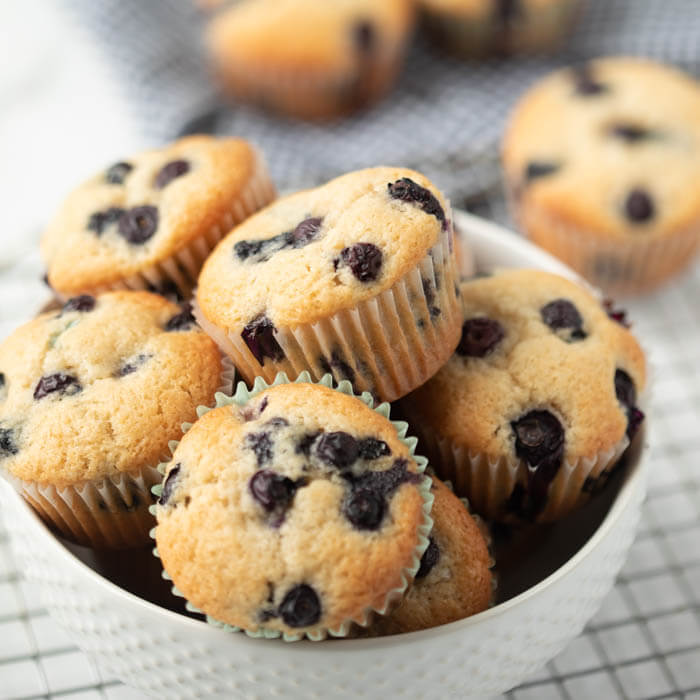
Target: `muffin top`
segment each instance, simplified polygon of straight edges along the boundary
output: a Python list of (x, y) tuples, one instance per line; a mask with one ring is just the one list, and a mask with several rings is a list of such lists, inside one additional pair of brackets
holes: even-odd
[(213, 403), (215, 390), (221, 385), (222, 362), (216, 346), (194, 323), (190, 313), (159, 296), (145, 292), (111, 292), (96, 298), (85, 295), (70, 299), (61, 310), (45, 313), (21, 327), (0, 344), (0, 467), (21, 480), (64, 486), (157, 465), (168, 453), (168, 441), (182, 436), (181, 423), (195, 419), (197, 405)]
[(696, 224), (700, 213), (700, 199), (696, 185), (700, 180), (700, 86), (692, 78), (672, 68), (646, 60), (630, 58), (607, 58), (559, 71), (542, 80), (524, 96), (513, 113), (503, 144), (503, 162), (508, 182), (517, 197), (544, 214), (596, 236), (617, 239), (667, 235)]
[(223, 406), (206, 413), (185, 435), (174, 453), (158, 504), (156, 538), (159, 556), (176, 586), (192, 604), (217, 620), (258, 634), (280, 632), (292, 636), (319, 637), (353, 619), (362, 624), (369, 608), (382, 608), (391, 593), (411, 578), (426, 544), (419, 535), (427, 492), (424, 477), (391, 423), (358, 399), (319, 385), (297, 383), (275, 386), (250, 399), (244, 406)]
[(394, 47), (404, 41), (413, 21), (413, 6), (411, 0), (335, 0), (331, 2), (319, 2), (315, 0), (242, 0), (213, 19), (208, 35), (212, 49), (234, 61), (252, 62), (262, 71), (281, 68), (288, 71), (321, 72), (336, 71), (341, 74), (354, 70), (358, 53), (373, 53)]
[(256, 174), (259, 157), (247, 142), (237, 139), (218, 140), (207, 136), (191, 136), (180, 140), (164, 148), (145, 152), (114, 164), (85, 182), (69, 194), (42, 237), (41, 252), (48, 269), (48, 280), (52, 287), (66, 296), (115, 282), (168, 258), (195, 238), (206, 234), (232, 210)]
[(320, 187), (281, 198), (238, 226), (220, 243), (204, 265), (199, 280), (197, 300), (206, 318), (220, 327), (237, 330), (253, 322), (294, 327), (303, 323), (311, 323), (377, 295), (389, 288), (419, 262), (445, 233), (452, 237), (450, 210), (442, 194), (422, 174), (402, 168), (379, 167), (346, 174)]
[(431, 489), (434, 499), (431, 515), (434, 523), (429, 540), (430, 544), (424, 553), (414, 583), (398, 607), (387, 616), (378, 618), (367, 632), (372, 635), (386, 635), (420, 630), (461, 619), (482, 611), (488, 608), (493, 595), (491, 561), (486, 540), (479, 526), (460, 499), (440, 480), (431, 474), (432, 483)]
[(506, 459), (531, 465), (542, 480), (552, 480), (563, 463), (595, 456), (633, 435), (643, 416), (636, 406), (637, 394), (645, 388), (645, 358), (636, 340), (624, 326), (609, 317), (605, 309), (584, 289), (561, 277), (535, 270), (509, 270), (461, 283), (465, 321), (461, 340), (453, 357), (433, 378), (405, 399), (412, 417), (454, 445), (493, 460)]

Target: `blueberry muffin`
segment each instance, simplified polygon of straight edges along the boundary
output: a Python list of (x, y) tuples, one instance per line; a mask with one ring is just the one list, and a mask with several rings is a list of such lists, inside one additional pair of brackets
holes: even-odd
[(207, 33), (207, 42), (214, 70), (223, 89), (239, 100), (254, 102), (284, 114), (307, 119), (328, 119), (346, 114), (374, 102), (390, 88), (403, 62), (404, 52), (413, 24), (413, 5), (411, 0), (336, 0), (332, 3), (313, 0), (243, 0), (224, 9), (211, 20)]
[(241, 629), (254, 636), (322, 639), (329, 633), (345, 637), (353, 623), (368, 625), (371, 611), (383, 612), (401, 596), (418, 568), (431, 525), (429, 481), (392, 423), (359, 399), (318, 384), (296, 383), (273, 386), (239, 405), (234, 400), (205, 413), (184, 436), (174, 452), (157, 504), (156, 551), (178, 591), (193, 605), (218, 623)]
[(484, 532), (459, 498), (439, 479), (432, 477), (431, 492), (434, 498), (431, 514), (434, 523), (429, 540), (430, 544), (424, 553), (413, 584), (398, 607), (387, 616), (377, 618), (367, 631), (370, 636), (388, 635), (420, 630), (444, 624), (473, 615), (488, 608), (493, 598), (492, 562)]
[(161, 479), (156, 466), (169, 456), (168, 442), (182, 436), (181, 423), (195, 419), (198, 404), (213, 404), (215, 392), (229, 382), (217, 346), (194, 323), (191, 313), (153, 293), (120, 291), (96, 297), (83, 295), (70, 299), (61, 310), (45, 313), (16, 330), (0, 344), (0, 470), (45, 520), (76, 541), (98, 547), (119, 548), (147, 543), (152, 520), (147, 510), (151, 502), (150, 487)]
[(544, 522), (558, 519), (584, 501), (592, 491), (600, 489), (644, 417), (637, 404), (646, 382), (644, 355), (633, 335), (587, 292), (568, 280), (540, 271), (512, 270), (461, 283), (465, 319), (461, 339), (453, 358), (431, 380), (407, 397), (401, 405), (438, 475), (451, 480), (457, 494), (467, 497), (475, 512), (489, 519)]
[(316, 381), (329, 371), (338, 380), (350, 380), (357, 393), (366, 390), (389, 402), (425, 382), (445, 362), (458, 342), (461, 323), (456, 278), (451, 213), (444, 196), (421, 174), (407, 169), (383, 167), (349, 173), (320, 187), (282, 198), (236, 228), (219, 244), (200, 274), (195, 312), (202, 327), (214, 337), (249, 383), (259, 375), (271, 381), (279, 370), (294, 378), (307, 369)]
[(219, 240), (235, 225), (272, 200), (275, 194), (261, 157), (247, 142), (237, 139), (218, 140), (207, 136), (190, 136), (161, 149), (146, 152), (113, 164), (82, 184), (69, 195), (45, 231), (41, 243), (42, 256), (47, 267), (47, 281), (61, 299), (82, 293), (93, 294), (112, 289), (129, 288), (156, 291), (175, 289), (183, 299), (190, 295), (203, 261)]
[(606, 58), (557, 72), (541, 81), (524, 96), (515, 110), (504, 138), (502, 158), (507, 186), (517, 220), (531, 239), (565, 261), (594, 283), (616, 294), (650, 289), (677, 273), (692, 257), (700, 239), (700, 199), (696, 185), (700, 180), (700, 84), (675, 69), (638, 58)]
[(462, 57), (477, 57), (495, 54), (527, 53), (549, 51), (557, 49), (569, 32), (581, 9), (582, 0), (418, 0), (426, 29), (438, 46)]

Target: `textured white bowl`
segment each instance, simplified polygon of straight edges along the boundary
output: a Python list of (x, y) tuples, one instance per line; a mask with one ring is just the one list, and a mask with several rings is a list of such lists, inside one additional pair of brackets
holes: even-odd
[[(328, 698), (448, 698), (483, 697), (510, 689), (557, 654), (583, 628), (611, 588), (634, 536), (646, 485), (645, 449), (641, 447), (611, 488), (608, 498), (562, 525), (551, 526), (542, 536), (542, 552), (531, 538), (521, 570), (524, 580), (539, 581), (514, 597), (475, 617), (420, 632), (376, 639), (286, 643), (276, 640), (261, 640), (222, 631), (138, 597), (102, 576), (62, 544), (1, 478), (0, 502), (17, 560), (29, 580), (39, 584), (43, 603), (83, 650), (93, 655), (100, 667), (156, 698)], [(479, 269), (510, 266), (542, 268), (577, 279), (576, 275), (555, 259), (514, 234), (469, 215), (457, 214), (457, 223), (469, 240)], [(563, 562), (556, 560), (583, 531), (588, 539)], [(117, 566), (129, 569), (129, 554), (113, 555)], [(517, 580), (517, 555), (508, 577)], [(141, 570), (123, 571), (138, 582)], [(111, 568), (102, 558), (103, 571)], [(561, 564), (551, 573), (553, 561)], [(135, 556), (132, 568), (140, 566)]]

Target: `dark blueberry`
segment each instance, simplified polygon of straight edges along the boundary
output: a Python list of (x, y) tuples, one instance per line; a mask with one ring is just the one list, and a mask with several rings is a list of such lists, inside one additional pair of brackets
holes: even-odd
[(133, 167), (129, 162), (117, 162), (108, 168), (105, 173), (105, 180), (110, 184), (123, 184), (124, 180), (128, 174), (132, 171)]
[(592, 68), (590, 64), (583, 64), (573, 68), (573, 73), (576, 91), (580, 96), (587, 97), (598, 96), (609, 91), (608, 86), (595, 80), (592, 72)]
[(171, 331), (188, 330), (196, 322), (190, 306), (188, 304), (181, 312), (175, 315), (168, 320), (165, 325), (165, 331)]
[(525, 181), (528, 183), (536, 179), (546, 177), (555, 173), (560, 170), (561, 166), (559, 164), (545, 161), (530, 161), (527, 165), (525, 172)]
[(172, 161), (163, 166), (156, 176), (154, 182), (156, 189), (162, 189), (168, 185), (173, 180), (187, 173), (190, 169), (190, 165), (188, 161), (180, 159)]
[(495, 11), (498, 21), (505, 25), (508, 25), (521, 14), (522, 10), (520, 4), (520, 0), (495, 0)]
[(419, 185), (412, 180), (404, 177), (393, 183), (388, 183), (388, 189), (389, 193), (392, 198), (411, 203), (416, 205), (429, 215), (433, 215), (441, 222), (443, 230), (447, 230), (448, 226), (444, 211), (438, 199), (427, 189)]
[(181, 470), (181, 464), (176, 464), (168, 473), (163, 485), (162, 491), (158, 503), (161, 505), (166, 505), (171, 497)]
[(637, 125), (621, 123), (612, 125), (609, 130), (611, 135), (624, 141), (632, 144), (651, 139), (655, 136), (655, 132)]
[(251, 321), (244, 329), (240, 335), (258, 362), (262, 365), (266, 356), (275, 361), (284, 360), (284, 353), (274, 336), (275, 328), (271, 320), (267, 318), (263, 313)]
[(544, 323), (553, 330), (571, 330), (571, 340), (580, 340), (584, 339), (588, 336), (583, 330), (583, 320), (578, 310), (574, 304), (568, 300), (564, 299), (557, 299), (550, 302), (540, 309), (541, 316)]
[(341, 252), (341, 259), (343, 263), (349, 266), (354, 276), (361, 282), (370, 282), (375, 280), (379, 275), (382, 266), (383, 258), (382, 251), (375, 245), (371, 243), (357, 243), (349, 247), (344, 248)]
[(246, 260), (250, 257), (259, 255), (265, 244), (266, 240), (261, 240), (251, 241), (243, 240), (235, 243), (233, 249), (236, 256), (242, 261)]
[(354, 488), (365, 488), (387, 496), (405, 482), (413, 483), (417, 483), (421, 480), (421, 476), (408, 471), (408, 460), (401, 458), (397, 458), (390, 469), (379, 471), (367, 471), (358, 477), (354, 477), (350, 474), (345, 477), (350, 480)]
[(264, 431), (248, 434), (245, 439), (245, 445), (255, 453), (257, 461), (258, 467), (261, 467), (272, 459), (272, 441), (269, 432)]
[(150, 205), (142, 205), (130, 209), (124, 212), (119, 219), (118, 226), (119, 234), (130, 243), (136, 245), (143, 244), (155, 234), (158, 227), (159, 217), (157, 208)]
[(526, 460), (531, 466), (535, 466), (552, 457), (563, 452), (564, 440), (564, 431), (558, 419), (548, 411), (532, 411), (511, 424), (516, 436), (515, 450), (518, 457)]
[(64, 305), (62, 310), (65, 312), (70, 311), (90, 312), (94, 309), (96, 302), (94, 297), (86, 294), (70, 298)]
[(353, 383), (356, 375), (354, 370), (345, 360), (340, 350), (335, 349), (332, 353), (330, 363), (325, 356), (319, 356), (319, 364), (323, 373), (330, 373), (335, 375), (341, 380), (347, 380)]
[(378, 528), (383, 518), (385, 509), (385, 501), (383, 495), (373, 490), (362, 488), (352, 490), (344, 502), (342, 507), (342, 511), (346, 518), (357, 528), (363, 530), (374, 530)]
[(338, 432), (324, 433), (316, 445), (315, 452), (318, 458), (327, 464), (342, 469), (349, 467), (357, 460), (359, 453), (359, 447), (357, 442), (350, 434), (339, 431)]
[(150, 356), (144, 354), (140, 354), (133, 358), (132, 358), (127, 362), (120, 366), (116, 373), (116, 377), (122, 377), (135, 372), (139, 367), (143, 365)]
[(306, 627), (317, 623), (321, 617), (321, 605), (319, 597), (312, 587), (306, 584), (301, 584), (292, 588), (285, 596), (279, 607), (279, 614), (287, 626), (294, 628)]
[(91, 215), (88, 221), (87, 228), (100, 236), (109, 225), (117, 223), (124, 213), (124, 209), (117, 207), (111, 207), (103, 212), (97, 212)]
[(624, 327), (629, 328), (631, 325), (627, 319), (625, 310), (615, 308), (614, 303), (611, 299), (605, 299), (603, 302), (603, 307), (610, 318)]
[(36, 386), (33, 395), (35, 400), (41, 399), (51, 393), (58, 392), (62, 395), (73, 395), (81, 391), (82, 387), (78, 380), (75, 376), (60, 372), (42, 377)]
[(426, 298), (426, 302), (428, 307), (431, 318), (435, 318), (441, 314), (440, 308), (434, 305), (435, 295), (435, 288), (431, 280), (423, 277), (421, 279), (423, 291)]
[(269, 401), (269, 399), (266, 395), (261, 402), (259, 406), (258, 413), (261, 415), (264, 411), (268, 405)]
[(637, 188), (630, 191), (625, 201), (624, 208), (627, 218), (634, 223), (644, 223), (654, 217), (655, 213), (654, 204), (649, 194), (641, 188)]
[(270, 470), (260, 470), (254, 474), (249, 483), (249, 489), (254, 499), (267, 511), (271, 511), (277, 508), (285, 508), (292, 500), (297, 489), (297, 484), (292, 480)]
[(644, 414), (635, 406), (637, 397), (636, 388), (632, 379), (624, 370), (617, 369), (615, 373), (614, 382), (616, 397), (627, 410), (628, 421), (627, 434), (630, 439), (634, 436), (644, 418)]
[(430, 536), (429, 540), (429, 544), (420, 561), (420, 566), (415, 575), (417, 579), (426, 577), (439, 560), (440, 556), (440, 551), (438, 546), (434, 539)]
[(491, 353), (504, 337), (505, 332), (502, 326), (498, 321), (484, 317), (469, 319), (463, 324), (462, 335), (456, 350), (459, 355), (470, 357), (483, 357)]
[(372, 23), (366, 20), (362, 20), (353, 25), (353, 37), (354, 43), (358, 50), (364, 53), (369, 53), (374, 49), (376, 42), (376, 32)]
[(289, 234), (288, 243), (292, 248), (300, 248), (305, 246), (312, 242), (316, 237), (322, 225), (323, 218), (319, 217), (312, 217), (304, 220), (297, 225), (293, 231)]
[(18, 448), (14, 439), (14, 431), (10, 428), (6, 428), (0, 427), (0, 458), (18, 454)]
[(0, 389), (2, 389), (4, 388), (6, 383), (6, 379), (4, 373), (0, 372)]
[(558, 419), (549, 411), (532, 411), (511, 423), (515, 436), (515, 451), (518, 457), (525, 460), (528, 466), (527, 475), (527, 493), (521, 513), (526, 517), (534, 517), (546, 507), (549, 486), (559, 471), (563, 458), (565, 437), (564, 430)]
[(158, 294), (163, 297), (174, 303), (179, 304), (185, 300), (174, 282), (170, 280), (166, 280), (157, 285), (155, 285), (148, 283), (147, 287), (148, 291)]
[(299, 442), (296, 448), (296, 452), (304, 455), (309, 456), (313, 444), (318, 437), (322, 432), (312, 432), (314, 433), (309, 433), (303, 436)]
[(277, 611), (269, 609), (264, 609), (259, 612), (258, 617), (258, 621), (263, 624), (271, 619), (279, 617)]
[(359, 441), (358, 451), (361, 458), (367, 460), (373, 460), (391, 454), (391, 450), (386, 442), (370, 437)]

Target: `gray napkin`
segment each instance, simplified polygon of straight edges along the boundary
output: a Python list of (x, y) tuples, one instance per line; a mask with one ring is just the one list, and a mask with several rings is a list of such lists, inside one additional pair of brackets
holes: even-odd
[(498, 142), (507, 114), (520, 94), (537, 78), (556, 67), (605, 54), (645, 55), (680, 66), (696, 76), (700, 71), (700, 0), (589, 0), (567, 47), (556, 56), (464, 62), (439, 54), (418, 34), (396, 88), (388, 97), (367, 112), (331, 125), (308, 124), (270, 115), (247, 105), (220, 102), (208, 78), (201, 36), (205, 17), (195, 9), (193, 0), (100, 0), (62, 0), (93, 33), (113, 66), (114, 76), (146, 137), (156, 145), (168, 141), (191, 127), (244, 137), (261, 146), (280, 189), (310, 186), (352, 169), (380, 164), (408, 165), (423, 171), (448, 193), (454, 205), (472, 208), (498, 184)]

